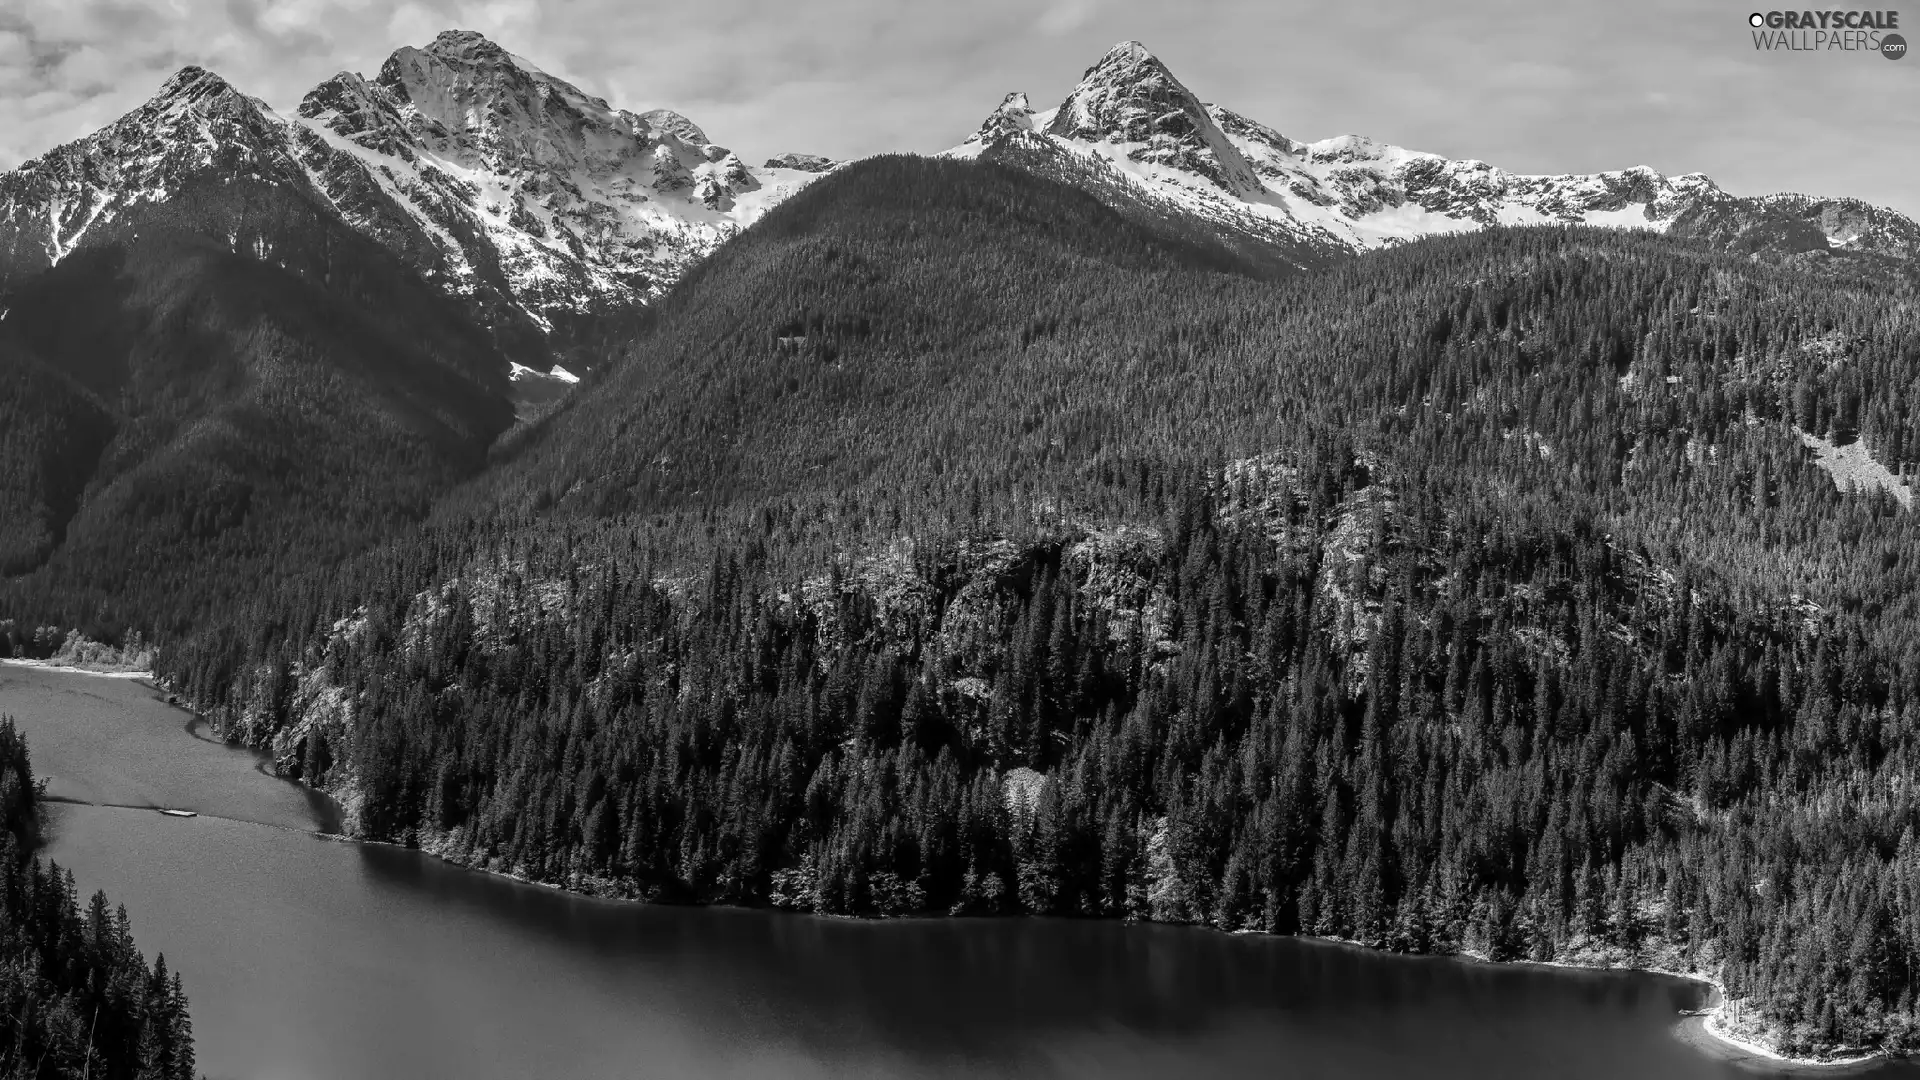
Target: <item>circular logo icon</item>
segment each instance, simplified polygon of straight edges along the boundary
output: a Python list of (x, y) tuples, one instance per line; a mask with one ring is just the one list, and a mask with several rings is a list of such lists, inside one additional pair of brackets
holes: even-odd
[(1751, 26), (1757, 28), (1762, 27), (1765, 23), (1765, 16), (1761, 13), (1755, 12), (1749, 16), (1749, 22)]
[(1881, 46), (1880, 50), (1885, 57), (1896, 60), (1904, 57), (1907, 51), (1907, 44), (1902, 36), (1898, 34), (1890, 34), (1881, 38)]

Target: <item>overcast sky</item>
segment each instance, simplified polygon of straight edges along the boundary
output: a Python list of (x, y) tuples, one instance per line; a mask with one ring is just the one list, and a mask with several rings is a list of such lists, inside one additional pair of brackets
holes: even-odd
[[(1051, 107), (1111, 44), (1139, 38), (1198, 94), (1306, 141), (1348, 132), (1522, 172), (1589, 172), (1644, 164), (1669, 174), (1704, 170), (1735, 194), (1788, 190), (1861, 197), (1920, 217), (1920, 57), (1891, 61), (1873, 53), (1767, 53), (1754, 50), (1745, 7), (1726, 2), (1386, 4), (1226, 0), (921, 0), (891, 4), (853, 0), (702, 0), (667, 4), (636, 0), (417, 0), (397, 5), (361, 0), (0, 0), (0, 170), (94, 129), (143, 101), (173, 69), (196, 62), (286, 111), (317, 81), (344, 68), (372, 75), (396, 46), (427, 43), (442, 28), (472, 28), (621, 108), (676, 108), (751, 161), (791, 149), (844, 158), (888, 150), (938, 151), (959, 142), (1008, 90), (1028, 91), (1037, 108)], [(1920, 8), (1902, 31), (1920, 40)]]

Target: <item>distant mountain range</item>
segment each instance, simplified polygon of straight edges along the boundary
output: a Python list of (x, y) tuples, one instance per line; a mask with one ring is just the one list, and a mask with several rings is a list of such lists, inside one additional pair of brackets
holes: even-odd
[[(396, 50), (373, 80), (344, 71), (312, 90), (288, 117), (197, 66), (180, 70), (151, 100), (108, 127), (0, 176), (0, 284), (58, 263), (77, 248), (129, 237), (197, 178), (254, 178), (284, 188), (391, 250), (441, 291), (464, 301), (513, 358), (546, 366), (550, 347), (581, 339), (592, 317), (629, 311), (660, 294), (699, 258), (834, 163), (814, 155), (786, 154), (755, 168), (712, 140), (691, 120), (665, 109), (636, 114), (613, 108), (472, 32), (446, 32), (425, 47)], [(264, 258), (282, 241), (238, 211), (216, 229), (236, 252), (252, 244)]]
[(1731, 196), (1700, 172), (1668, 177), (1644, 166), (1596, 174), (1518, 175), (1475, 160), (1453, 160), (1349, 135), (1302, 143), (1225, 107), (1204, 103), (1139, 42), (1121, 42), (1090, 69), (1056, 108), (1035, 112), (1025, 93), (1010, 93), (971, 136), (947, 154), (1006, 161), (1071, 181), (1115, 203), (1192, 217), (1227, 239), (1266, 245), (1299, 268), (1420, 237), (1500, 225), (1578, 224), (1649, 229), (1702, 238), (1733, 250), (1788, 256), (1863, 256), (1905, 261), (1920, 256), (1920, 225), (1897, 212), (1855, 200), (1786, 195), (1751, 198)]
[[(0, 175), (0, 287), (59, 262), (76, 249), (131, 237), (197, 181), (257, 180), (279, 188), (385, 247), (443, 293), (461, 301), (509, 359), (542, 371), (558, 360), (587, 369), (633, 315), (721, 243), (837, 163), (820, 156), (789, 152), (752, 166), (677, 112), (619, 110), (471, 31), (446, 31), (423, 48), (399, 48), (371, 80), (345, 71), (321, 83), (286, 116), (197, 66), (177, 72), (149, 102), (102, 130)], [(1588, 175), (1528, 176), (1346, 135), (1303, 143), (1222, 106), (1205, 104), (1139, 42), (1123, 42), (1099, 60), (1056, 108), (1035, 112), (1024, 93), (1009, 94), (949, 156), (995, 159), (1066, 181), (1129, 213), (1224, 243), (1253, 262), (1284, 273), (1423, 236), (1508, 224), (1570, 223), (1656, 229), (1766, 256), (1910, 262), (1920, 255), (1920, 227), (1901, 213), (1845, 198), (1731, 196), (1699, 173), (1668, 177), (1645, 167)], [(268, 259), (289, 240), (236, 204), (208, 226), (233, 249)]]

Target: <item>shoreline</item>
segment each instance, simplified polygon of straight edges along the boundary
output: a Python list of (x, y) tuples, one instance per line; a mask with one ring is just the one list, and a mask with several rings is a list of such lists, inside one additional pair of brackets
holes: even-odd
[[(1724, 1024), (1729, 998), (1718, 977), (1651, 966), (1522, 960), (1496, 962), (1471, 952), (1432, 955), (1457, 962), (1539, 967), (1578, 971), (1607, 971), (1651, 974), (1693, 982), (1710, 988), (1706, 1009), (1686, 1016), (1672, 1029), (1676, 1038), (1706, 1055), (1732, 1063), (1752, 1063), (1795, 1072), (1825, 1072), (1831, 1075), (1870, 1066), (1893, 1056), (1881, 1050), (1835, 1059), (1803, 1058), (1786, 1055), (1727, 1030)], [(453, 868), (598, 903), (627, 904), (659, 904), (646, 898), (582, 889), (534, 879), (511, 870), (486, 867), (453, 857), (451, 836), (431, 837), (425, 843), (376, 840), (318, 826), (306, 832), (321, 841), (378, 846), (414, 851)], [(61, 673), (125, 679), (144, 679), (158, 690), (151, 671), (101, 671), (56, 664), (51, 661), (0, 659), (0, 665), (31, 667)], [(1274, 935), (1259, 930), (1226, 930), (1201, 924), (1187, 924), (1216, 933), (1292, 937), (1297, 940), (1319, 942), (1391, 955), (1359, 942), (1311, 935)], [(818, 918), (886, 922), (886, 918), (796, 911), (767, 904), (748, 907), (784, 915), (803, 914)], [(340, 800), (329, 790), (282, 778), (287, 783), (318, 794), (340, 809)], [(932, 913), (916, 917), (951, 918), (955, 916)]]
[(53, 660), (39, 660), (23, 658), (0, 658), (0, 666), (26, 668), (60, 674), (68, 674), (128, 680), (143, 680), (151, 684), (155, 678), (154, 671), (142, 669), (99, 669), (59, 663)]
[(1709, 999), (1704, 1009), (1684, 1016), (1674, 1030), (1680, 1040), (1708, 1055), (1731, 1063), (1758, 1062), (1774, 1068), (1797, 1072), (1821, 1072), (1855, 1070), (1892, 1057), (1884, 1051), (1878, 1050), (1843, 1058), (1823, 1059), (1790, 1056), (1731, 1032), (1723, 1024), (1730, 998), (1723, 983), (1715, 976), (1651, 966), (1602, 965), (1528, 960), (1498, 962), (1471, 956), (1477, 962), (1500, 963), (1578, 971), (1633, 971), (1679, 979), (1703, 985), (1709, 989)]
[[(1679, 977), (1701, 982), (1711, 987), (1713, 995), (1707, 1012), (1686, 1019), (1699, 1021), (1698, 1027), (1701, 1035), (1715, 1044), (1716, 1055), (1735, 1061), (1743, 1060), (1742, 1055), (1760, 1058), (1772, 1066), (1789, 1068), (1798, 1071), (1815, 1071), (1856, 1069), (1891, 1057), (1884, 1051), (1874, 1051), (1849, 1057), (1828, 1059), (1802, 1058), (1785, 1055), (1728, 1031), (1724, 1025), (1728, 998), (1724, 988), (1718, 980), (1702, 976), (1671, 973)], [(1681, 1039), (1697, 1046), (1702, 1045), (1683, 1034)], [(1690, 1025), (1684, 1021), (1681, 1029), (1685, 1029)]]
[[(1722, 1023), (1730, 999), (1718, 977), (1652, 966), (1604, 965), (1532, 960), (1494, 961), (1472, 952), (1424, 955), (1461, 963), (1552, 969), (1571, 972), (1619, 972), (1657, 975), (1704, 985), (1710, 994), (1704, 1010), (1683, 1016), (1672, 1031), (1677, 1039), (1709, 1057), (1735, 1064), (1761, 1064), (1777, 1070), (1840, 1075), (1894, 1059), (1880, 1050), (1843, 1058), (1824, 1059), (1789, 1056), (1728, 1031)], [(453, 868), (596, 903), (646, 905), (660, 903), (642, 898), (587, 892), (554, 883), (538, 881), (511, 871), (493, 869), (462, 861), (426, 845), (359, 838), (344, 834), (316, 831), (311, 835), (332, 842), (378, 846), (413, 851)], [(1202, 924), (1173, 924), (1234, 936), (1285, 937), (1300, 941), (1360, 950), (1380, 956), (1397, 956), (1352, 940), (1312, 935), (1275, 935), (1261, 930), (1224, 930)], [(789, 910), (770, 905), (697, 904), (808, 917), (882, 923), (895, 920), (889, 918)], [(901, 918), (953, 919), (957, 916), (929, 913)], [(1103, 920), (1130, 923), (1140, 920)]]

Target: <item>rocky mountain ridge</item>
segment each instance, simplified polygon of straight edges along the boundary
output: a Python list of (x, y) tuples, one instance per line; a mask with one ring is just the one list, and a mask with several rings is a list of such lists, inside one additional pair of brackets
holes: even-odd
[[(397, 49), (372, 79), (345, 71), (321, 83), (285, 114), (199, 67), (182, 68), (149, 101), (112, 124), (0, 176), (0, 287), (58, 263), (78, 247), (127, 239), (144, 227), (187, 227), (285, 267), (301, 218), (325, 215), (376, 241), (469, 311), (511, 360), (542, 371), (559, 361), (583, 371), (647, 304), (714, 248), (838, 163), (815, 155), (786, 153), (752, 166), (681, 114), (619, 110), (471, 31), (446, 31), (424, 46)], [(1668, 177), (1645, 166), (1589, 175), (1520, 176), (1476, 160), (1454, 160), (1348, 135), (1306, 143), (1196, 95), (1139, 42), (1122, 42), (1092, 66), (1058, 107), (1037, 112), (1025, 94), (1011, 93), (951, 155), (999, 160), (1066, 181), (1175, 233), (1204, 235), (1264, 268), (1309, 269), (1422, 236), (1508, 224), (1575, 223), (1672, 231), (1741, 252), (1795, 259), (1920, 263), (1920, 226), (1898, 212), (1849, 199), (1731, 196), (1701, 173)]]
[(1143, 200), (1208, 223), (1219, 233), (1279, 246), (1300, 267), (1425, 236), (1500, 225), (1577, 224), (1648, 229), (1700, 236), (1735, 250), (1789, 256), (1856, 255), (1905, 261), (1920, 258), (1920, 224), (1894, 211), (1850, 199), (1822, 199), (1793, 194), (1752, 198), (1729, 195), (1702, 173), (1667, 176), (1645, 166), (1595, 174), (1521, 175), (1475, 160), (1454, 160), (1350, 135), (1303, 143), (1225, 107), (1204, 103), (1138, 41), (1121, 42), (1091, 67), (1058, 107), (1036, 112), (1024, 93), (1008, 94), (971, 136), (946, 154), (1006, 161), (1060, 176), (1112, 199)]
[[(226, 184), (242, 176), (290, 191), (386, 246), (445, 293), (465, 301), (511, 356), (542, 367), (594, 317), (629, 312), (661, 293), (691, 265), (770, 207), (836, 164), (818, 156), (788, 154), (752, 168), (687, 118), (666, 109), (637, 114), (613, 107), (470, 31), (447, 31), (425, 47), (396, 50), (373, 80), (344, 71), (312, 90), (288, 117), (197, 66), (181, 70), (150, 101), (97, 133), (54, 150), (0, 177), (0, 282), (56, 264), (78, 246), (130, 235), (197, 179)], [(247, 223), (235, 220), (228, 242), (238, 244)]]

